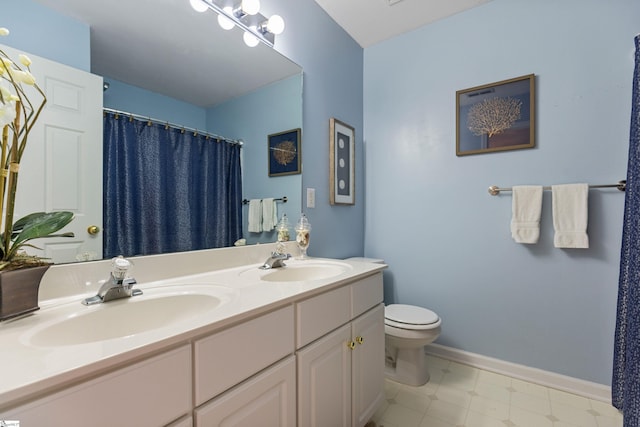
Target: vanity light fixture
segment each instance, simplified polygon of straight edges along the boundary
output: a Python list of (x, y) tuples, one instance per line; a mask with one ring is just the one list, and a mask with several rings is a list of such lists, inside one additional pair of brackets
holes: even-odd
[(244, 30), (243, 40), (247, 46), (253, 47), (261, 42), (272, 48), (275, 41), (275, 35), (282, 33), (284, 30), (284, 20), (278, 15), (274, 15), (267, 19), (267, 18), (259, 13), (260, 4), (259, 0), (245, 0), (237, 1), (233, 4), (227, 0), (190, 0), (190, 4), (196, 11), (203, 12), (210, 8), (218, 14), (218, 23), (224, 29), (229, 30), (236, 26)]

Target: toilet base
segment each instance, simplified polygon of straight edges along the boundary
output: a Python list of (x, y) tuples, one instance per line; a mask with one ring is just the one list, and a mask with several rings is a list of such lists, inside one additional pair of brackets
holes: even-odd
[(414, 386), (421, 386), (427, 383), (430, 378), (429, 372), (427, 368), (426, 357), (423, 346), (418, 348), (396, 348), (396, 353), (393, 361), (389, 360), (385, 363), (385, 376), (389, 379), (404, 384)]

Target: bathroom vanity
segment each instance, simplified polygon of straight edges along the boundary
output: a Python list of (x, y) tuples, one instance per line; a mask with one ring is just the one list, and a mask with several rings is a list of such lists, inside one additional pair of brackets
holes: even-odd
[[(193, 426), (364, 426), (384, 400), (384, 315), (381, 264), (323, 259), (290, 260), (284, 268), (264, 271), (257, 268), (272, 250), (271, 244), (248, 248), (219, 249), (186, 254), (176, 254), (137, 258), (135, 275), (144, 295), (88, 308), (79, 303), (99, 286), (94, 277), (72, 283), (60, 280), (81, 277), (86, 265), (52, 267), (53, 273), (43, 280), (41, 310), (28, 317), (0, 324), (0, 359), (0, 420), (20, 420), (22, 426), (58, 425), (73, 426), (104, 426), (119, 425), (188, 427)], [(95, 270), (103, 264), (92, 263)]]

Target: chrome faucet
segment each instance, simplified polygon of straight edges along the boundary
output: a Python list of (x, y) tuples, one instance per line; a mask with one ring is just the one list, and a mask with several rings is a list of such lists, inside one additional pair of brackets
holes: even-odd
[(263, 265), (258, 268), (265, 270), (274, 268), (285, 267), (284, 261), (290, 259), (292, 255), (285, 253), (283, 253), (276, 251), (271, 254), (271, 255), (264, 263)]
[(97, 295), (84, 299), (81, 304), (88, 305), (102, 303), (117, 299), (126, 298), (143, 294), (141, 289), (133, 289), (133, 285), (137, 283), (135, 279), (131, 277), (127, 277), (127, 273), (132, 265), (131, 262), (121, 256), (112, 259), (112, 270), (109, 279), (101, 285)]

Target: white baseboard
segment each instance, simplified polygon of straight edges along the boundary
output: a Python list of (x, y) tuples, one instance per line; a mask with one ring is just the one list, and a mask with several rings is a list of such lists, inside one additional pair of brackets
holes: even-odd
[(571, 393), (588, 398), (611, 403), (611, 388), (608, 386), (540, 369), (505, 361), (437, 344), (431, 344), (426, 347), (426, 353), (432, 355), (486, 370)]

